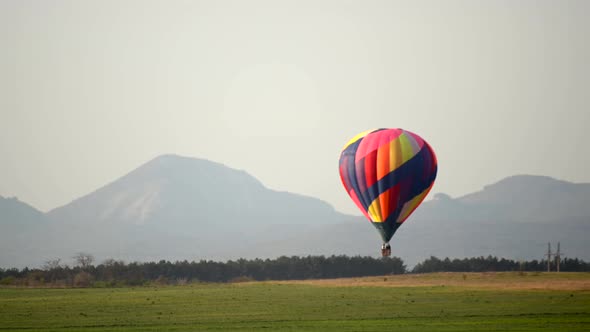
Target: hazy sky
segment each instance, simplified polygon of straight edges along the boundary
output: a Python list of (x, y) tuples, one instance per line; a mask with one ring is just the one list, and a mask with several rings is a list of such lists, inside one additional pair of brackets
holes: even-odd
[(417, 133), (430, 143), (439, 157), (439, 174), (433, 191), (459, 196), (510, 175), (523, 173), (546, 175), (577, 182), (589, 182), (590, 146), (587, 132), (590, 121), (590, 1), (229, 1), (0, 1), (0, 196), (14, 196), (44, 211), (62, 205), (113, 180), (159, 154), (170, 153), (209, 159), (249, 172), (271, 188), (312, 195), (332, 203), (340, 211), (359, 213), (341, 186), (337, 163), (342, 145), (358, 132), (377, 127), (401, 127)]

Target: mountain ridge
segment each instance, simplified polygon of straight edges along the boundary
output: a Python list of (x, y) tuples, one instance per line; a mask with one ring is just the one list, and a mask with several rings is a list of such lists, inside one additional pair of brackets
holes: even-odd
[[(216, 214), (227, 220), (233, 220), (240, 214), (256, 214), (261, 205), (267, 204), (266, 212), (276, 217), (281, 213), (272, 208), (273, 204), (283, 204), (276, 197), (285, 196), (294, 201), (314, 200), (316, 214), (320, 209), (325, 214), (333, 210), (332, 206), (323, 201), (301, 195), (268, 189), (259, 180), (242, 170), (237, 170), (221, 164), (203, 159), (190, 158), (173, 155), (162, 155), (151, 160), (116, 180), (68, 204), (49, 211), (46, 215), (55, 220), (68, 220), (77, 219), (105, 221), (149, 223), (163, 215), (181, 218), (177, 212), (190, 213), (197, 219)], [(237, 210), (234, 214), (224, 207), (229, 206)]]
[[(317, 254), (377, 255), (380, 242), (377, 232), (364, 217), (342, 214), (324, 201), (308, 196), (273, 190), (248, 173), (209, 160), (171, 155), (162, 155), (152, 159), (102, 187), (45, 214), (24, 203), (0, 197), (0, 266), (40, 265), (44, 260), (69, 256), (78, 251), (92, 252), (100, 259), (111, 258), (131, 260), (182, 259), (225, 259)], [(455, 198), (439, 192), (423, 203), (399, 230), (391, 242), (394, 255), (399, 255), (410, 264), (433, 255), (458, 257), (495, 254), (513, 258), (536, 258), (550, 239), (567, 243), (568, 253), (587, 259), (590, 247), (584, 237), (590, 230), (590, 183), (579, 184), (544, 176), (515, 175), (485, 186), (481, 190)], [(6, 211), (23, 210), (30, 212), (15, 215)]]

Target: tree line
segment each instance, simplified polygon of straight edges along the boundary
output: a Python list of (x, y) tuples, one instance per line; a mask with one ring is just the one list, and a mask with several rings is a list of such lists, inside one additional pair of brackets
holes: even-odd
[[(449, 272), (471, 272), (514, 271), (547, 271), (547, 260), (532, 260), (530, 261), (505, 259), (492, 256), (484, 257), (477, 257), (458, 259), (448, 259), (450, 258), (440, 259), (431, 255), (431, 257), (415, 265), (412, 271), (414, 273)], [(577, 258), (563, 258), (560, 263), (560, 271), (567, 272), (590, 272), (590, 262), (585, 262)], [(553, 260), (550, 262), (551, 270), (555, 272), (556, 264)]]
[[(316, 279), (373, 276), (409, 273), (515, 271), (547, 271), (547, 262), (542, 260), (518, 261), (490, 256), (456, 259), (431, 257), (417, 264), (412, 270), (408, 270), (402, 260), (398, 257), (386, 258), (336, 256), (279, 257), (275, 259), (241, 259), (222, 262), (203, 260), (196, 262), (180, 261), (172, 262), (164, 260), (157, 262), (134, 262), (128, 263), (111, 259), (94, 266), (94, 256), (88, 254), (80, 253), (74, 257), (75, 265), (69, 266), (61, 263), (59, 259), (48, 261), (40, 269), (0, 269), (0, 285), (64, 287), (101, 287), (134, 286), (153, 284), (185, 284), (191, 282), (238, 282), (243, 281)], [(590, 263), (577, 259), (564, 258), (561, 262), (561, 271), (590, 271)]]
[(97, 265), (92, 265), (93, 259), (91, 255), (80, 253), (74, 257), (76, 264), (72, 267), (60, 264), (60, 260), (49, 261), (40, 269), (0, 269), (0, 284), (8, 285), (39, 286), (43, 285), (68, 287), (69, 286), (83, 287), (88, 286), (132, 286), (152, 283), (163, 284), (183, 284), (189, 282), (230, 282), (256, 280), (290, 280), (336, 278), (399, 274), (406, 273), (406, 267), (400, 258), (394, 257), (386, 259), (356, 256), (333, 256), (279, 257), (275, 259), (241, 259), (222, 262), (203, 260), (197, 262), (179, 261), (173, 262), (162, 260), (158, 262), (128, 263), (111, 259)]

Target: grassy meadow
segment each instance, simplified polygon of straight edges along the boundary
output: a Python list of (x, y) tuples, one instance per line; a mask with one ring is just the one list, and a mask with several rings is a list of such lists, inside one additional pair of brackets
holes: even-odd
[(279, 281), (213, 284), (197, 283), (181, 286), (118, 288), (0, 288), (0, 331), (187, 331), (192, 330), (243, 331), (254, 330), (285, 331), (446, 331), (590, 331), (590, 273), (456, 273), (429, 274), (305, 281)]

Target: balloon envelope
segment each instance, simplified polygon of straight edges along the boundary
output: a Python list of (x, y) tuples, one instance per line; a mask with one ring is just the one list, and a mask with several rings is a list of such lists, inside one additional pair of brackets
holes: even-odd
[(379, 129), (366, 131), (352, 138), (345, 146), (341, 154), (339, 164), (340, 177), (347, 192), (361, 211), (378, 230), (384, 242), (388, 242), (399, 227), (410, 215), (424, 199), (432, 187), (437, 174), (437, 159), (430, 145), (419, 136), (411, 132), (399, 129)]

